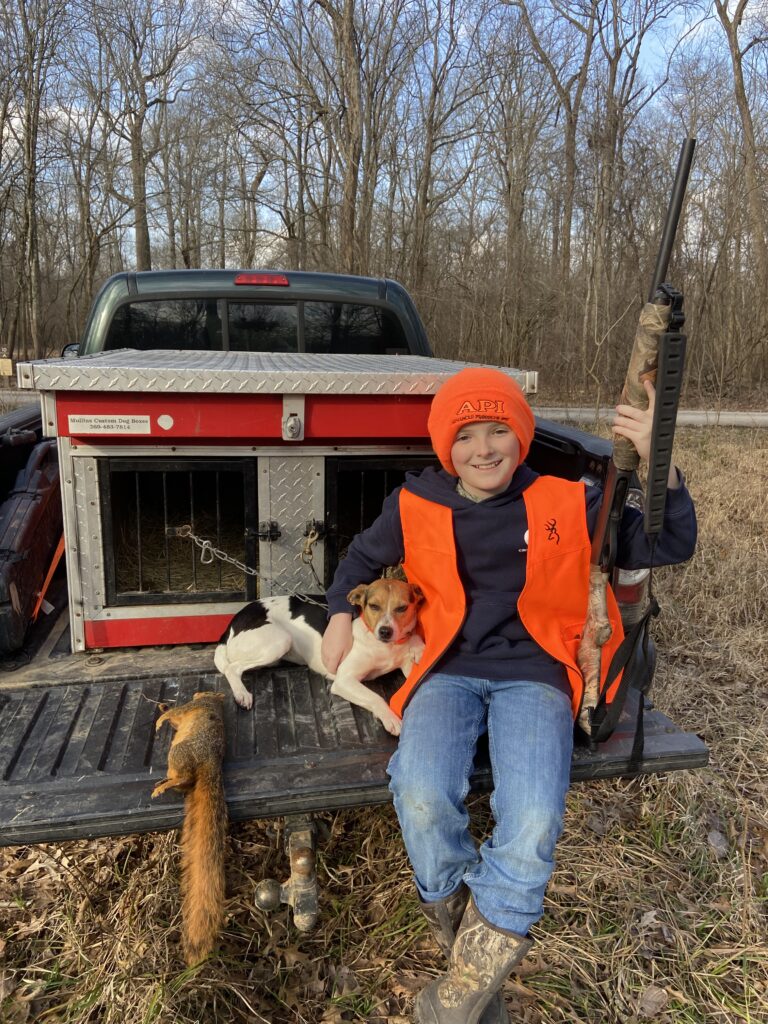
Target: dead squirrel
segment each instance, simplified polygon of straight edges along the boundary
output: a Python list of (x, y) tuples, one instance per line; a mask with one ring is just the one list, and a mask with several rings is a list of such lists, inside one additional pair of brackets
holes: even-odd
[(200, 962), (210, 953), (223, 924), (225, 893), (225, 849), (227, 830), (227, 811), (222, 782), (222, 763), (224, 751), (223, 693), (201, 692), (195, 694), (191, 702), (165, 710), (156, 722), (156, 731), (167, 721), (175, 731), (168, 757), (168, 777), (154, 787), (152, 799), (173, 786), (185, 792), (185, 815), (181, 838), (182, 939), (186, 962), (191, 966)]

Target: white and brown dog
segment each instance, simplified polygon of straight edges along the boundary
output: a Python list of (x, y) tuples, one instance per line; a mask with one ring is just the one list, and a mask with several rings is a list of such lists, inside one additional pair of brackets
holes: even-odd
[(253, 698), (242, 682), (243, 673), (255, 668), (273, 665), (282, 659), (306, 666), (332, 681), (331, 692), (372, 712), (392, 735), (399, 735), (401, 723), (384, 699), (363, 685), (363, 680), (372, 680), (398, 668), (406, 675), (421, 656), (424, 641), (414, 632), (417, 622), (417, 608), (424, 598), (419, 588), (396, 579), (380, 579), (358, 586), (347, 595), (348, 601), (362, 610), (352, 625), (353, 645), (334, 676), (327, 671), (321, 659), (321, 640), (327, 623), (326, 610), (299, 597), (273, 596), (252, 602), (235, 615), (215, 651), (214, 664), (226, 676), (238, 704), (247, 709), (252, 706)]

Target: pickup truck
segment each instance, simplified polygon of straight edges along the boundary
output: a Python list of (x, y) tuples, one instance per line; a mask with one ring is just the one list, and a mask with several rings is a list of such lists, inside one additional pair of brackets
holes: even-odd
[[(182, 798), (170, 794), (151, 802), (152, 785), (164, 771), (170, 737), (154, 729), (159, 703), (186, 702), (196, 690), (229, 690), (213, 665), (213, 645), (236, 610), (259, 593), (321, 594), (351, 538), (377, 516), (384, 497), (408, 472), (433, 462), (425, 422), (432, 393), (461, 363), (433, 358), (421, 320), (404, 288), (391, 281), (293, 272), (172, 271), (111, 277), (95, 300), (80, 346), (60, 358), (19, 365), (19, 384), (40, 394), (43, 433), (56, 438), (67, 580), (55, 575), (46, 595), (49, 610), (28, 629), (22, 653), (8, 655), (0, 685), (0, 843), (7, 845), (175, 828), (182, 818)], [(385, 767), (396, 742), (370, 714), (330, 694), (325, 681), (301, 667), (282, 664), (245, 675), (255, 697), (250, 712), (227, 700), (225, 786), (231, 820), (284, 816), (294, 876), (282, 889), (269, 886), (261, 893), (265, 907), (282, 898), (293, 905), (296, 925), (310, 928), (315, 916), (312, 813), (389, 801)], [(595, 751), (579, 744), (572, 760), (575, 781), (705, 765), (709, 753), (698, 737), (682, 732), (647, 700), (652, 664), (631, 666), (636, 683), (615, 734)], [(528, 462), (539, 471), (601, 484), (610, 455), (609, 441), (539, 419)], [(614, 584), (626, 623), (634, 622), (643, 610), (648, 574), (616, 572)], [(643, 753), (631, 756), (638, 702), (645, 704)], [(491, 785), (487, 753), (478, 751), (474, 783), (481, 789)], [(508, 369), (530, 394), (537, 388), (535, 372)], [(386, 697), (398, 681), (386, 677), (373, 685)]]

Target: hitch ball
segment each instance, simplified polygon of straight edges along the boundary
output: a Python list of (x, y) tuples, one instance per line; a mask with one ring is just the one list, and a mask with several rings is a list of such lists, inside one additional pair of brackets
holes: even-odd
[(257, 907), (263, 911), (270, 912), (277, 910), (281, 903), (281, 888), (279, 883), (273, 879), (264, 879), (256, 887), (254, 896), (254, 900)]

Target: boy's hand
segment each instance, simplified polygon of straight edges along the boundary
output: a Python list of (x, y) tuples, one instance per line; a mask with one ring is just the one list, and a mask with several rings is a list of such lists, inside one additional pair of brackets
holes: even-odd
[[(633, 444), (642, 460), (649, 462), (656, 391), (654, 386), (649, 380), (643, 382), (649, 403), (647, 410), (641, 410), (626, 404), (620, 404), (616, 406), (616, 415), (613, 425), (613, 432), (626, 438)], [(680, 486), (680, 479), (676, 468), (672, 465), (669, 472), (668, 487), (674, 489)]]
[(647, 410), (641, 410), (626, 404), (617, 404), (616, 409), (616, 415), (613, 425), (613, 432), (627, 438), (635, 447), (641, 459), (647, 462), (649, 458), (654, 409), (655, 405), (655, 389), (651, 381), (645, 381), (644, 386), (649, 402)]
[(322, 660), (326, 668), (331, 674), (335, 675), (340, 664), (350, 651), (353, 645), (352, 628), (352, 617), (350, 613), (340, 612), (331, 616), (322, 638), (321, 651)]

